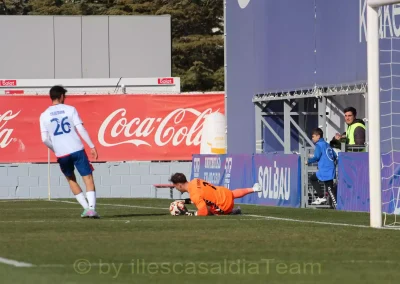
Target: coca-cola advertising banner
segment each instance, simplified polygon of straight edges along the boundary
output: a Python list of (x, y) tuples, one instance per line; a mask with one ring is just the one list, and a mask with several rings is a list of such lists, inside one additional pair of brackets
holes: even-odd
[[(200, 95), (81, 95), (67, 96), (65, 103), (73, 106), (77, 109), (92, 140), (98, 150), (99, 156), (98, 161), (162, 160), (192, 160), (192, 154), (199, 154), (204, 119), (207, 115), (214, 112), (224, 113), (224, 94), (202, 94)], [(0, 96), (0, 163), (33, 162), (48, 162), (47, 148), (41, 141), (39, 121), (40, 114), (52, 103), (48, 96)], [(55, 162), (56, 158), (51, 151), (51, 161)]]

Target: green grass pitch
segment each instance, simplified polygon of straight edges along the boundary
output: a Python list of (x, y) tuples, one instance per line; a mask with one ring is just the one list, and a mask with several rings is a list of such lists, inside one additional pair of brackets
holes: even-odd
[(171, 200), (161, 199), (97, 199), (97, 209), (102, 219), (80, 219), (81, 208), (76, 200), (0, 201), (0, 283), (150, 283), (297, 283), (398, 283), (400, 276), (400, 230), (369, 229), (369, 214), (342, 212), (330, 210), (296, 209), (245, 205), (241, 205), (243, 215), (198, 217), (182, 216), (174, 217), (169, 215), (168, 208)]

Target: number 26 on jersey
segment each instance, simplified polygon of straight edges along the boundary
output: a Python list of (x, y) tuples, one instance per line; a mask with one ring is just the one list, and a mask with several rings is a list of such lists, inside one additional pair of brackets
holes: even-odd
[(66, 116), (61, 119), (61, 121), (57, 118), (55, 118), (51, 119), (52, 124), (54, 121), (56, 124), (56, 128), (54, 133), (54, 137), (55, 136), (61, 135), (65, 133), (69, 133), (71, 130), (71, 126), (69, 122), (67, 121), (65, 121), (69, 118)]

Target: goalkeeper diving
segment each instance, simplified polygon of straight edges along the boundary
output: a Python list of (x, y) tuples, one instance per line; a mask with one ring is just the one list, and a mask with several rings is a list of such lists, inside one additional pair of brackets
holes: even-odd
[(185, 199), (185, 204), (193, 204), (197, 207), (197, 211), (193, 213), (191, 212), (186, 212), (185, 215), (203, 216), (214, 215), (222, 215), (241, 214), (240, 209), (234, 209), (234, 199), (243, 197), (249, 194), (262, 191), (260, 185), (256, 182), (252, 188), (244, 188), (232, 190), (222, 186), (216, 186), (202, 179), (196, 178), (189, 182), (183, 173), (176, 173), (171, 176), (170, 181), (179, 192), (183, 193), (187, 192), (189, 194), (189, 198)]

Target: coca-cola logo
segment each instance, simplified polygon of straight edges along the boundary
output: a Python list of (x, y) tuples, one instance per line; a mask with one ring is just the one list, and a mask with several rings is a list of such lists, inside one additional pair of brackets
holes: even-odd
[[(211, 108), (201, 112), (192, 108), (181, 108), (173, 111), (163, 118), (158, 118), (148, 117), (144, 119), (134, 117), (129, 120), (126, 116), (127, 112), (125, 108), (120, 108), (111, 113), (104, 121), (101, 125), (98, 134), (98, 141), (102, 146), (109, 147), (124, 144), (133, 144), (137, 146), (143, 145), (152, 146), (154, 144), (158, 146), (164, 146), (170, 143), (175, 147), (183, 143), (187, 146), (195, 145), (196, 146), (200, 144), (203, 125), (205, 116), (213, 112)], [(195, 121), (190, 127), (185, 122), (185, 118), (189, 115), (193, 115), (197, 116)], [(110, 133), (112, 139), (119, 137), (118, 142), (106, 141), (105, 136), (106, 133)], [(151, 136), (153, 137), (153, 141), (149, 141)]]
[(0, 80), (0, 86), (8, 86), (6, 87), (13, 86), (17, 86), (17, 81), (15, 80)]
[(8, 121), (13, 119), (14, 118), (21, 112), (19, 110), (17, 113), (13, 114), (12, 110), (9, 110), (4, 113), (0, 115), (0, 148), (4, 148), (8, 146), (13, 140), (15, 141), (18, 139), (12, 138), (13, 129), (5, 128), (6, 125)]
[(158, 78), (158, 84), (174, 84), (174, 78)]

